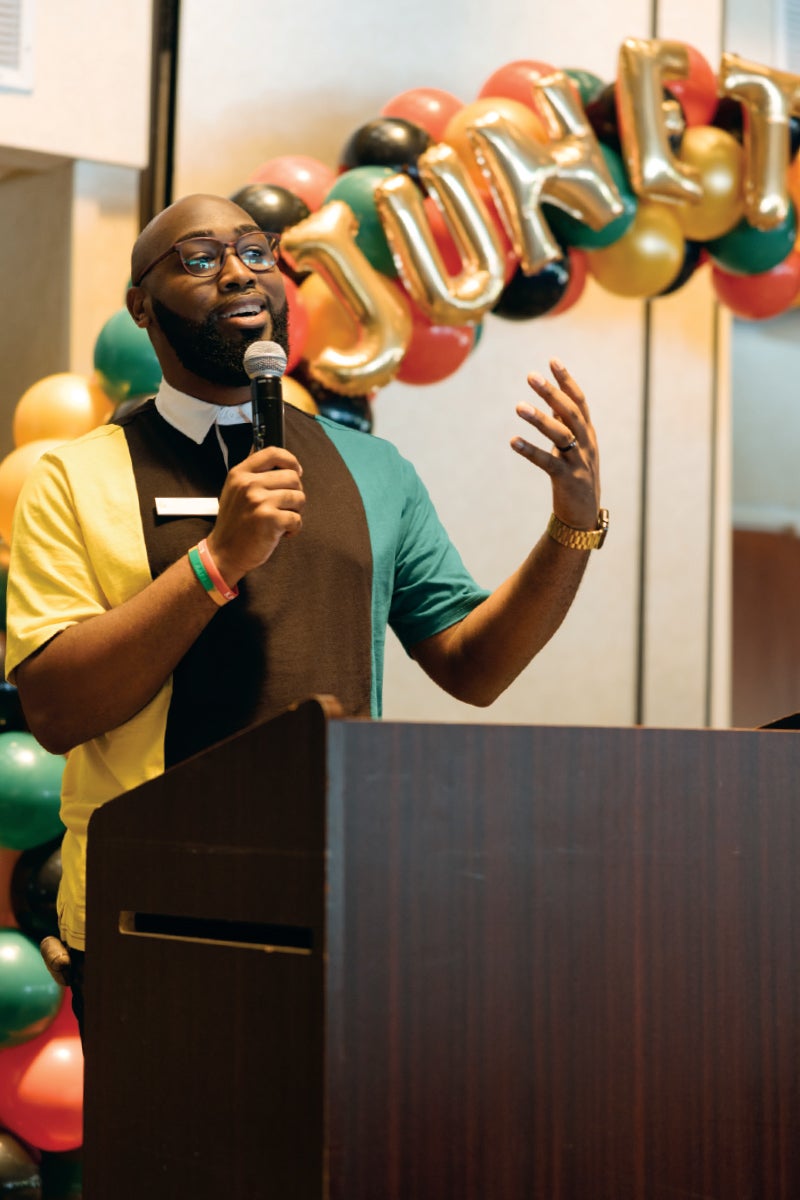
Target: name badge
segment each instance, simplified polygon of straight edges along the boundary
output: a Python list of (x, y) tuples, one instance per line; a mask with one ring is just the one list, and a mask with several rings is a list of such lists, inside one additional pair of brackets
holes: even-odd
[(218, 515), (219, 501), (217, 497), (155, 497), (155, 510), (157, 515), (163, 517), (198, 516), (214, 516)]

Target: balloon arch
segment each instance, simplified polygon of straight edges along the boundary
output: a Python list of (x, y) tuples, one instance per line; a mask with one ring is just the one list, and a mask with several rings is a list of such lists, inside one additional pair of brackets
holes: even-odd
[[(452, 375), (474, 350), (488, 316), (517, 322), (562, 315), (578, 304), (589, 276), (611, 293), (642, 300), (674, 294), (700, 270), (708, 271), (718, 300), (743, 319), (766, 320), (796, 305), (800, 291), (796, 205), (800, 200), (800, 78), (724, 53), (718, 74), (695, 48), (679, 41), (627, 39), (620, 47), (617, 78), (609, 83), (590, 72), (532, 60), (513, 61), (494, 71), (469, 103), (432, 86), (399, 93), (348, 138), (333, 166), (297, 153), (260, 163), (232, 195), (262, 229), (280, 234), (292, 339), (283, 392), (289, 402), (369, 432), (373, 397), (388, 381), (428, 385)], [(23, 1185), (35, 1197), (49, 1156), (70, 1165), (81, 1144), (81, 1053), (69, 1006), (43, 966), (34, 943), (55, 928), (54, 900), (60, 872), (58, 789), (63, 761), (41, 750), (26, 729), (15, 688), (3, 683), (0, 700), (0, 873), (9, 895), (0, 940), (0, 1190)], [(96, 339), (92, 377), (63, 372), (37, 381), (21, 396), (13, 415), (14, 450), (0, 463), (0, 537), (9, 544), (14, 506), (27, 470), (45, 450), (91, 429), (156, 391), (160, 369), (147, 337), (122, 308), (109, 317)], [(7, 546), (0, 546), (0, 612), (4, 613)]]

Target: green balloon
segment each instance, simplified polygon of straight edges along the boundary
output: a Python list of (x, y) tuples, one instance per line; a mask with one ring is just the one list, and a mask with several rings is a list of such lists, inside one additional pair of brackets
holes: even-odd
[(584, 108), (606, 87), (606, 82), (596, 75), (584, 69), (565, 68), (564, 72), (578, 88)]
[(706, 247), (713, 261), (724, 270), (736, 274), (746, 275), (757, 274), (770, 270), (785, 260), (794, 247), (797, 234), (797, 216), (795, 207), (790, 200), (787, 216), (781, 224), (772, 230), (764, 231), (758, 230), (743, 219), (730, 231), (720, 238), (707, 242)]
[(63, 993), (45, 966), (38, 949), (27, 937), (16, 929), (0, 928), (0, 1047), (5, 1048), (21, 1044), (43, 1032), (56, 1016), (61, 1004)]
[(343, 173), (326, 195), (324, 204), (338, 199), (348, 205), (358, 220), (358, 231), (355, 240), (359, 248), (374, 268), (388, 277), (397, 277), (397, 271), (388, 242), (379, 217), (373, 193), (380, 182), (398, 173), (391, 168), (378, 166), (363, 166), (354, 168)]
[(137, 326), (127, 309), (123, 307), (108, 319), (101, 330), (94, 347), (94, 366), (99, 376), (103, 387), (112, 400), (119, 402), (133, 395), (153, 395), (158, 389), (161, 379), (161, 368), (146, 331)]
[(638, 207), (638, 202), (630, 184), (621, 156), (605, 145), (600, 145), (600, 149), (623, 204), (623, 213), (600, 230), (593, 230), (589, 226), (550, 204), (542, 204), (543, 212), (553, 234), (562, 245), (593, 249), (605, 248), (617, 241), (626, 233), (633, 221)]
[(60, 789), (65, 760), (44, 750), (30, 733), (21, 731), (0, 733), (0, 847), (17, 850), (25, 850), (42, 844), (64, 834), (64, 827), (59, 817)]

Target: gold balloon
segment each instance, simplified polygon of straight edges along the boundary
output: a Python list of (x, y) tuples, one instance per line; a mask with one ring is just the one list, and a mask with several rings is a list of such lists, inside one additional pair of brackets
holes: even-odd
[(531, 86), (540, 112), (544, 115), (550, 139), (545, 145), (530, 139), (493, 111), (474, 121), (467, 131), (477, 160), (481, 162), (524, 272), (531, 275), (564, 255), (540, 209), (544, 199), (598, 231), (623, 212), (623, 203), (598, 144), (567, 76), (557, 71)]
[(354, 350), (359, 338), (359, 329), (352, 315), (340, 298), (319, 274), (312, 273), (303, 280), (299, 287), (299, 295), (308, 315), (308, 330), (303, 349), (303, 358), (307, 361), (317, 360), (329, 346), (341, 352)]
[(670, 148), (664, 110), (663, 80), (673, 78), (686, 78), (691, 70), (686, 46), (676, 42), (627, 38), (620, 48), (618, 61), (617, 94), (620, 139), (633, 189), (642, 199), (691, 202), (701, 200), (701, 189), (697, 172), (690, 165), (676, 159)]
[(679, 153), (681, 159), (693, 167), (697, 172), (701, 183), (702, 197), (698, 203), (678, 203), (673, 210), (687, 239), (698, 241), (712, 240), (722, 236), (737, 225), (743, 214), (744, 200), (742, 184), (744, 172), (744, 153), (738, 141), (724, 130), (709, 126), (688, 127), (683, 137)]
[(740, 102), (746, 110), (743, 132), (745, 173), (744, 178), (744, 210), (748, 223), (762, 231), (774, 229), (786, 221), (789, 211), (789, 201), (786, 173), (790, 152), (790, 116), (800, 114), (800, 77), (751, 62), (733, 54), (725, 53), (722, 57), (720, 76), (720, 93)]
[(461, 107), (448, 122), (441, 140), (450, 145), (456, 150), (479, 188), (485, 186), (486, 179), (480, 163), (475, 157), (469, 131), (475, 122), (489, 115), (493, 115), (504, 120), (521, 135), (535, 142), (544, 142), (548, 139), (546, 125), (539, 115), (526, 105), (516, 100), (503, 97), (485, 97)]
[(284, 375), (282, 381), (282, 392), (283, 400), (298, 409), (312, 415), (317, 415), (319, 409), (310, 392), (291, 376)]
[(497, 303), (504, 286), (506, 262), (499, 236), (479, 192), (456, 151), (449, 144), (439, 143), (427, 149), (418, 159), (417, 167), (426, 192), (436, 201), (461, 258), (462, 269), (455, 277), (448, 272), (426, 216), (423, 193), (409, 176), (399, 173), (380, 183), (374, 192), (380, 219), (406, 290), (420, 310), (434, 324), (458, 325), (476, 322)]
[(0, 463), (0, 536), (10, 544), (14, 511), (20, 491), (33, 465), (43, 454), (70, 439), (51, 438), (29, 441), (10, 452)]
[(69, 439), (82, 435), (106, 421), (113, 408), (112, 402), (99, 383), (78, 374), (64, 372), (47, 376), (36, 382), (24, 392), (16, 406), (13, 417), (13, 437), (15, 445), (19, 446), (30, 441), (47, 438)]
[(620, 239), (607, 248), (586, 251), (591, 274), (603, 288), (618, 295), (642, 298), (658, 295), (673, 282), (681, 268), (684, 258), (684, 239), (681, 227), (670, 206), (643, 201), (639, 205), (632, 225)]
[(375, 270), (355, 243), (358, 222), (351, 209), (343, 201), (333, 201), (283, 233), (281, 246), (299, 270), (314, 270), (321, 276), (347, 311), (359, 333), (355, 346), (342, 350), (328, 345), (307, 362), (310, 375), (326, 387), (346, 395), (362, 395), (389, 382), (396, 375), (411, 337), (412, 323), (409, 311), (389, 281)]

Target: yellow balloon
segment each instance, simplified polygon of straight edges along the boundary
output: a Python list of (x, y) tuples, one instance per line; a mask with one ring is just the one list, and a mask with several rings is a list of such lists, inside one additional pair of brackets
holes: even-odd
[(743, 175), (744, 171), (744, 157), (742, 148), (738, 141), (725, 131), (711, 126), (691, 126), (685, 130), (678, 156), (698, 171), (703, 195), (698, 203), (677, 203), (673, 209), (686, 238), (696, 241), (712, 240), (722, 236), (737, 225), (744, 211)]
[(284, 376), (282, 380), (282, 395), (284, 401), (301, 410), (312, 415), (317, 415), (319, 409), (310, 392), (291, 376)]
[(590, 271), (599, 284), (607, 290), (622, 296), (643, 298), (658, 295), (674, 281), (684, 261), (684, 236), (671, 206), (646, 202), (640, 202), (633, 222), (622, 238), (607, 248), (586, 251)]
[(65, 440), (77, 437), (105, 422), (113, 409), (113, 404), (98, 382), (78, 374), (63, 372), (42, 378), (25, 391), (16, 406), (13, 417), (13, 437), (16, 447), (40, 439), (52, 438)]
[(69, 439), (50, 438), (30, 441), (10, 452), (0, 463), (0, 536), (10, 544), (13, 516), (20, 490), (34, 463), (45, 453)]

